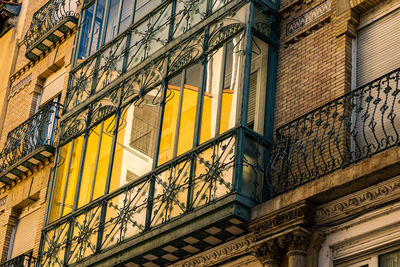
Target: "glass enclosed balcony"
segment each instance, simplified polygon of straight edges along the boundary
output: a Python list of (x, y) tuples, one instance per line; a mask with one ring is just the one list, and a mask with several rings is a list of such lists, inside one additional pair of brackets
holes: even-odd
[(33, 14), (32, 21), (28, 30), (25, 35), (24, 40), (26, 47), (26, 57), (33, 61), (37, 60), (41, 55), (47, 51), (69, 33), (76, 27), (78, 20), (76, 11), (80, 0), (49, 0), (46, 4)]
[(36, 166), (44, 162), (50, 157), (54, 155), (55, 149), (53, 145), (54, 139), (54, 133), (60, 109), (60, 104), (52, 102), (42, 107), (39, 111), (26, 121), (13, 130), (9, 132), (4, 146), (0, 153), (0, 180), (2, 183), (9, 184), (16, 178), (24, 176)]
[[(40, 266), (59, 266), (69, 264), (93, 265), (99, 262), (107, 266), (130, 263), (167, 265), (205, 249), (246, 233), (246, 223), (249, 219), (250, 208), (265, 199), (264, 188), (265, 168), (270, 144), (274, 82), (276, 70), (276, 42), (278, 25), (274, 12), (257, 6), (253, 2), (231, 1), (228, 9), (221, 8), (217, 15), (198, 22), (196, 30), (183, 33), (180, 40), (163, 46), (135, 46), (134, 50), (128, 48), (137, 32), (134, 26), (128, 35), (124, 33), (76, 67), (71, 76), (66, 104), (70, 107), (63, 115), (60, 124), (60, 136), (45, 226), (43, 230), (39, 260)], [(148, 28), (153, 16), (176, 2), (166, 2), (147, 17), (144, 24)], [(88, 64), (97, 69), (91, 74), (86, 73)], [(150, 53), (140, 54), (147, 49), (156, 49)], [(155, 21), (162, 22), (162, 16), (157, 15)], [(175, 33), (167, 29), (166, 35)], [(159, 39), (153, 36), (146, 41)], [(201, 2), (189, 1), (195, 5)]]

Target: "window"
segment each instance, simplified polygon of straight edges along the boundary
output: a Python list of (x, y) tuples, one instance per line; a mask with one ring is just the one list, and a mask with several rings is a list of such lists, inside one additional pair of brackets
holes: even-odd
[(31, 206), (28, 206), (21, 212), (17, 220), (16, 225), (13, 230), (11, 237), (9, 250), (8, 255), (8, 260), (13, 259), (19, 256), (26, 254), (30, 254), (33, 250), (36, 237), (37, 229), (39, 225), (40, 214), (39, 210), (35, 208), (30, 210)]
[(80, 38), (79, 46), (77, 50), (77, 62), (89, 56), (99, 49), (104, 44), (112, 40), (115, 36), (124, 31), (134, 22), (136, 22), (142, 18), (158, 6), (162, 2), (159, 0), (98, 0), (95, 2), (88, 6), (84, 9), (80, 27)]
[(397, 251), (389, 253), (382, 255), (379, 256), (379, 267), (396, 267), (400, 266), (400, 250), (398, 251)]
[[(207, 56), (198, 58), (172, 73), (160, 78), (156, 83), (164, 82), (151, 91), (146, 93), (139, 102), (122, 107), (103, 118), (101, 123), (92, 126), (78, 137), (59, 148), (55, 174), (56, 178), (52, 193), (50, 221), (53, 221), (128, 183), (139, 179), (154, 169), (231, 130), (241, 124), (243, 93), (243, 83), (245, 75), (249, 76), (247, 120), (247, 127), (262, 134), (264, 130), (264, 120), (267, 80), (268, 44), (254, 36), (253, 41), (250, 72), (246, 74), (243, 67), (246, 61), (246, 38), (240, 33), (217, 45), (207, 52)], [(254, 175), (250, 170), (246, 170), (243, 178), (250, 188), (243, 186), (243, 191), (253, 196), (253, 192), (247, 192), (254, 183)], [(107, 24), (105, 34), (112, 36), (116, 28), (115, 24)], [(108, 1), (107, 12), (115, 12), (117, 1)], [(253, 151), (245, 151), (248, 162), (259, 157), (253, 155), (257, 149)], [(138, 81), (132, 78), (134, 91), (138, 92), (139, 83), (151, 81)], [(207, 151), (202, 154), (206, 158), (215, 151)], [(89, 112), (97, 113), (94, 103)], [(191, 166), (176, 166), (177, 171), (181, 167), (189, 170)], [(160, 179), (168, 179), (168, 174), (164, 172)], [(197, 167), (196, 172), (202, 173), (207, 171)], [(117, 88), (114, 92), (121, 90), (131, 92), (126, 88)], [(142, 5), (151, 5), (151, 1), (142, 3)], [(233, 173), (231, 169), (227, 175), (232, 177)], [(102, 103), (97, 106), (105, 108)], [(124, 87), (130, 83), (125, 82)], [(225, 144), (221, 150), (226, 149)], [(253, 150), (250, 145), (246, 145)], [(110, 108), (115, 109), (114, 105)], [(165, 97), (165, 101), (161, 101)]]

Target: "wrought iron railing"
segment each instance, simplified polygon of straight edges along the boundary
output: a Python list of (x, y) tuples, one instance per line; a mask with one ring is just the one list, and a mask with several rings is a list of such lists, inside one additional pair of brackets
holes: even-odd
[(400, 143), (400, 92), (399, 83), (400, 69), (397, 69), (306, 114), (290, 122), (276, 130), (276, 142), (269, 168), (268, 181), (274, 194), (280, 193), (344, 167), (377, 153), (392, 147)]
[(53, 146), (55, 128), (56, 128), (57, 119), (60, 107), (60, 104), (54, 102), (50, 102), (44, 106), (35, 114), (16, 128), (8, 133), (6, 142), (0, 153), (0, 173), (3, 172), (16, 163), (42, 146)]
[(30, 254), (24, 254), (16, 257), (4, 263), (0, 264), (0, 267), (26, 267), (35, 266), (36, 262), (36, 258), (32, 256), (32, 253), (28, 253)]
[[(238, 191), (256, 203), (261, 199), (265, 157), (269, 144), (259, 135), (243, 128), (236, 128), (213, 140), (163, 165), (132, 183), (104, 196), (49, 225), (44, 228), (42, 236), (41, 253), (39, 257), (39, 266), (67, 265), (81, 261), (85, 258), (119, 244), (176, 219)], [(244, 136), (247, 149), (237, 152), (237, 140), (244, 140), (240, 136)], [(242, 172), (239, 179), (235, 174), (240, 164)], [(243, 153), (241, 158), (237, 153)]]
[[(103, 47), (73, 69), (70, 74), (70, 81), (65, 102), (65, 111), (70, 110), (83, 102), (92, 95), (98, 92), (114, 81), (125, 73), (130, 71), (143, 62), (162, 48), (168, 43), (179, 37), (217, 11), (234, 0), (168, 0), (163, 3), (157, 8), (137, 23), (133, 25), (124, 32)], [(188, 46), (187, 57), (193, 56), (194, 52)], [(143, 81), (144, 84), (148, 81)]]
[(62, 21), (69, 17), (76, 17), (77, 15), (76, 10), (80, 0), (49, 0), (46, 4), (33, 14), (32, 21), (28, 30), (24, 38), (25, 44), (28, 49), (42, 37)]

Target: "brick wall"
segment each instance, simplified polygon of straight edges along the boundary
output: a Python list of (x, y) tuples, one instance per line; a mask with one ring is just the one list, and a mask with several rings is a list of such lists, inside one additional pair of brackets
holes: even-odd
[(276, 97), (275, 108), (275, 128), (280, 126), (342, 95), (351, 89), (351, 36), (347, 33), (348, 28), (342, 29), (338, 28), (343, 24), (347, 25), (348, 17), (336, 18), (336, 1), (331, 1), (331, 7), (329, 11), (289, 36), (286, 35), (286, 28), (287, 24), (317, 6), (324, 1), (307, 2), (297, 3), (300, 1), (285, 1), (281, 10), (281, 43), (279, 53)]

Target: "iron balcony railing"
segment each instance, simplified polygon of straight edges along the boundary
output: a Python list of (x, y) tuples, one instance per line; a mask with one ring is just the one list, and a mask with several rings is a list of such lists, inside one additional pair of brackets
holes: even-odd
[(10, 167), (32, 153), (37, 149), (43, 146), (53, 146), (55, 128), (56, 128), (57, 119), (60, 107), (60, 104), (55, 102), (50, 102), (44, 106), (35, 114), (16, 128), (8, 133), (6, 141), (4, 146), (0, 153), (0, 173), (7, 171)]
[(4, 263), (0, 264), (0, 267), (26, 267), (35, 266), (36, 262), (36, 258), (33, 257), (31, 252), (28, 254), (24, 254), (16, 257)]
[[(104, 196), (49, 225), (44, 228), (42, 236), (41, 252), (39, 258), (39, 266), (62, 266), (80, 262), (84, 259), (93, 255), (109, 249), (197, 210), (202, 207), (214, 204), (219, 200), (237, 192), (258, 204), (261, 200), (262, 192), (262, 183), (265, 176), (265, 159), (269, 144), (263, 137), (245, 128), (238, 127), (163, 165), (137, 180), (109, 194)], [(244, 140), (245, 145), (239, 149), (237, 145), (238, 140)], [(235, 174), (241, 171), (240, 175)]]
[[(49, 0), (46, 4), (33, 14), (32, 21), (28, 30), (24, 38), (26, 47), (28, 49), (59, 24), (59, 23), (68, 18), (72, 18), (77, 17), (76, 10), (80, 0)], [(56, 38), (58, 36), (53, 36)]]
[(283, 192), (344, 167), (400, 144), (400, 92), (399, 83), (400, 69), (397, 69), (310, 112), (290, 122), (276, 130), (276, 141), (274, 151), (271, 157), (268, 174), (268, 178), (273, 194), (277, 194)]

